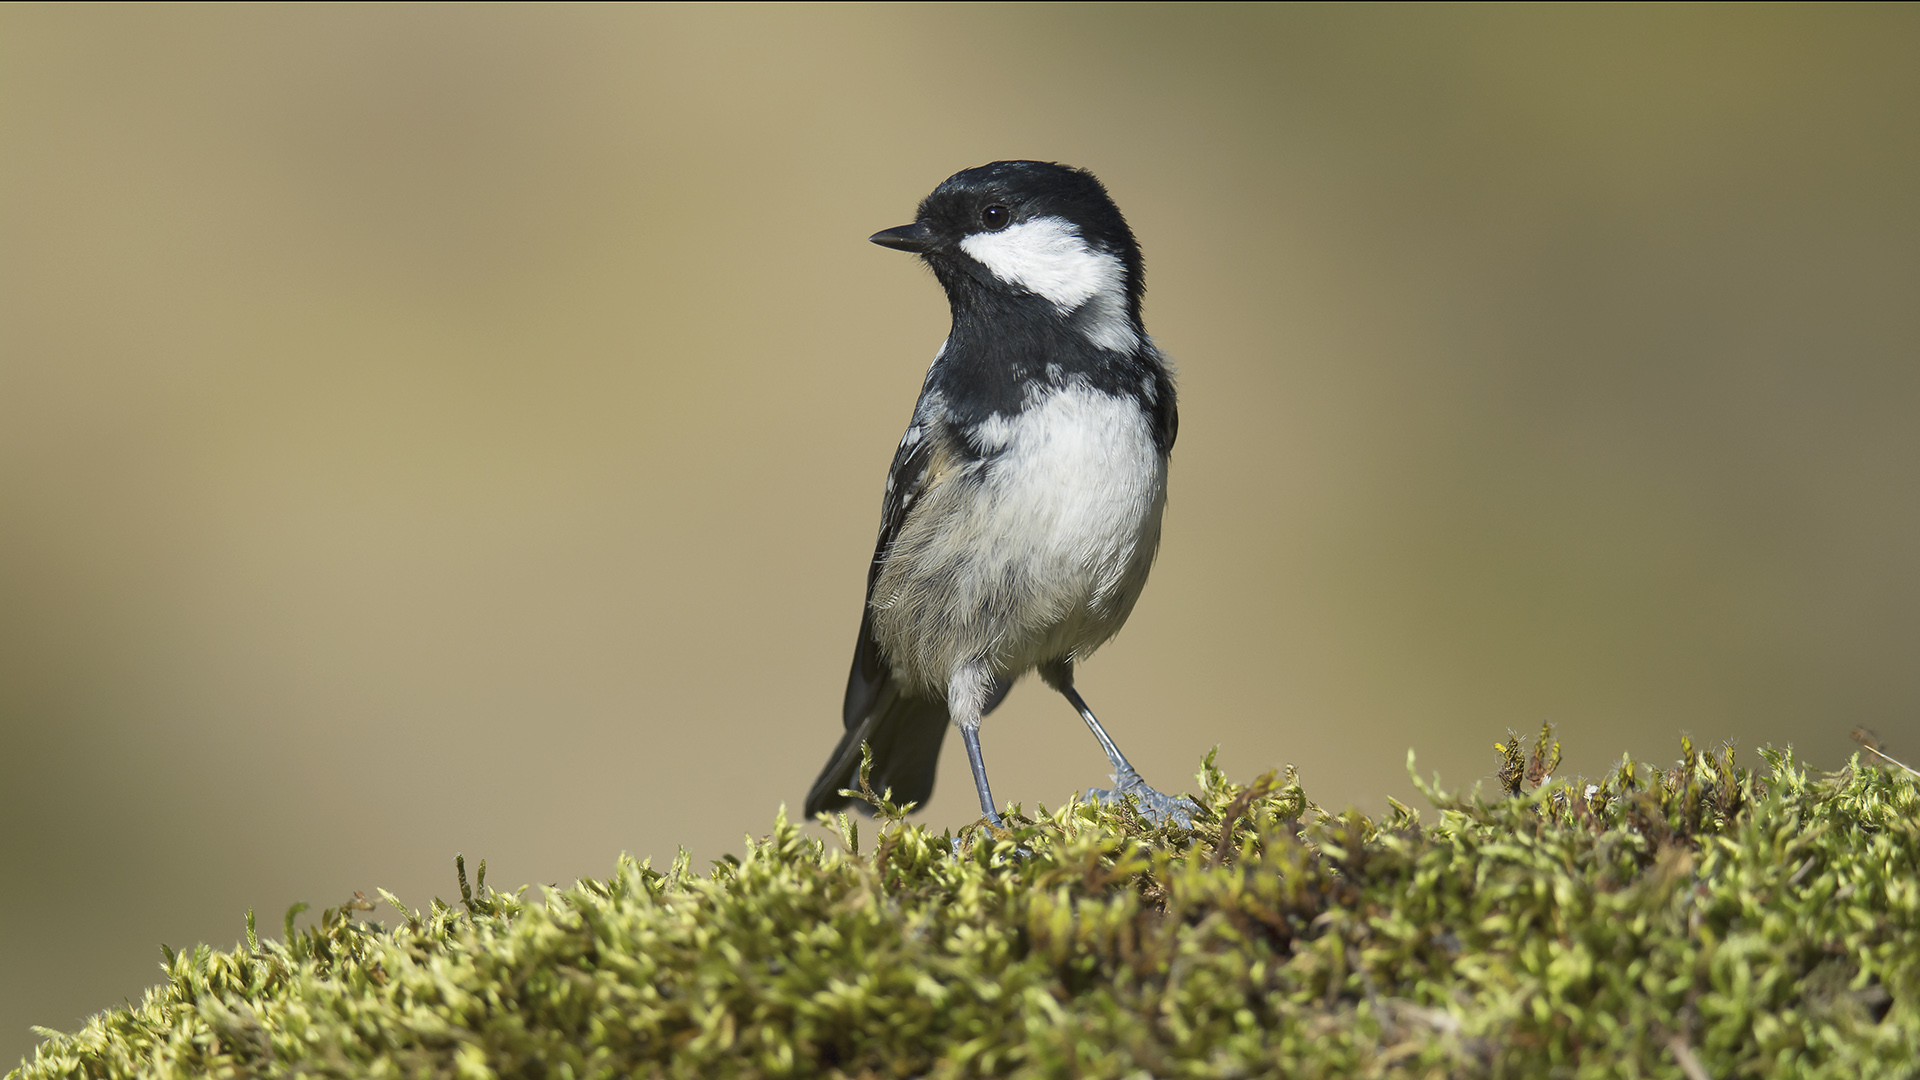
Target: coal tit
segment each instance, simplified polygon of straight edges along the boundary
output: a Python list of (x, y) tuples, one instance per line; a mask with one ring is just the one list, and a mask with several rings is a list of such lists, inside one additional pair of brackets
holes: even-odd
[(871, 747), (873, 789), (891, 788), (895, 802), (927, 802), (947, 725), (959, 727), (985, 818), (1001, 824), (988, 783), (977, 729), (1020, 676), (1033, 669), (1077, 709), (1114, 767), (1115, 788), (1088, 794), (1111, 801), (1132, 795), (1150, 816), (1187, 823), (1192, 803), (1153, 791), (1130, 765), (1073, 686), (1074, 664), (1117, 633), (1136, 603), (1157, 550), (1177, 416), (1170, 367), (1142, 327), (1143, 268), (1138, 242), (1101, 183), (1085, 170), (1040, 161), (1002, 161), (956, 173), (923, 199), (913, 223), (874, 234), (872, 243), (921, 255), (948, 295), (953, 327), (934, 359), (887, 479), (878, 540), (867, 578), (866, 601), (844, 700), (844, 735), (806, 798), (807, 816), (847, 806), (865, 744)]

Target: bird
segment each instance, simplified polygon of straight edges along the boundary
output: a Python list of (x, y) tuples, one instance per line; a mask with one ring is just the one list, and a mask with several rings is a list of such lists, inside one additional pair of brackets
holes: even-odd
[(1151, 820), (1189, 825), (1193, 802), (1154, 791), (1127, 760), (1075, 687), (1074, 667), (1120, 630), (1141, 594), (1159, 545), (1170, 457), (1179, 425), (1171, 365), (1142, 326), (1143, 262), (1136, 238), (1103, 184), (1085, 169), (1044, 161), (1006, 160), (956, 172), (921, 200), (912, 223), (875, 233), (871, 243), (920, 256), (943, 288), (951, 309), (951, 330), (934, 357), (886, 479), (879, 532), (843, 705), (844, 733), (806, 797), (808, 818), (848, 806), (866, 747), (871, 755), (869, 784), (898, 803), (926, 805), (947, 727), (959, 728), (984, 819), (1004, 828), (989, 785), (978, 729), (1019, 678), (1033, 670), (1081, 715), (1109, 760), (1115, 787), (1088, 791), (1094, 801), (1135, 803)]

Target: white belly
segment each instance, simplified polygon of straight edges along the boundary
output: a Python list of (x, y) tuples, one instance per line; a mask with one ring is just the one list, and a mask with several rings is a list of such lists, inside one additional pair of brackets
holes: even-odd
[(985, 448), (1000, 451), (931, 490), (897, 539), (874, 590), (874, 629), (898, 676), (925, 689), (944, 688), (956, 665), (983, 663), (999, 676), (1014, 677), (1044, 661), (1083, 657), (1119, 630), (1144, 585), (1158, 541), (1166, 484), (1166, 464), (1153, 443), (1147, 418), (1133, 401), (1081, 387), (1054, 391), (1013, 417), (988, 422)]

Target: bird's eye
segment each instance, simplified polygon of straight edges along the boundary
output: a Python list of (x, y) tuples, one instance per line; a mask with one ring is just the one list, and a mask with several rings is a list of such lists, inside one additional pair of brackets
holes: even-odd
[(996, 204), (985, 207), (980, 214), (980, 222), (986, 229), (996, 231), (1005, 228), (1011, 221), (1011, 212), (1003, 205)]

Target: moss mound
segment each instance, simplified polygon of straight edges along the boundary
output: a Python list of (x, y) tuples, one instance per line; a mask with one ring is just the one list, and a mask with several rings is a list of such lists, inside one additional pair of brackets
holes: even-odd
[(74, 1035), (54, 1033), (10, 1078), (157, 1076), (1118, 1076), (1910, 1077), (1920, 1073), (1920, 788), (1913, 773), (1861, 765), (1819, 776), (1770, 751), (1764, 776), (1689, 746), (1671, 769), (1628, 760), (1595, 783), (1551, 780), (1558, 749), (1545, 734), (1529, 753), (1517, 739), (1503, 745), (1500, 799), (1428, 794), (1440, 809), (1432, 825), (1398, 804), (1385, 821), (1319, 811), (1289, 775), (1238, 786), (1205, 764), (1194, 830), (1156, 828), (1130, 810), (1079, 804), (945, 837), (904, 822), (883, 798), (877, 841), (863, 848), (855, 823), (842, 819), (837, 842), (809, 838), (781, 815), (771, 834), (703, 875), (622, 860), (611, 877), (547, 892), (542, 905), (460, 880), (462, 903), (399, 913), (383, 928), (362, 900), (325, 912), (318, 927), (271, 942), (253, 931), (232, 951), (167, 955), (166, 980), (137, 1007), (101, 1013)]

